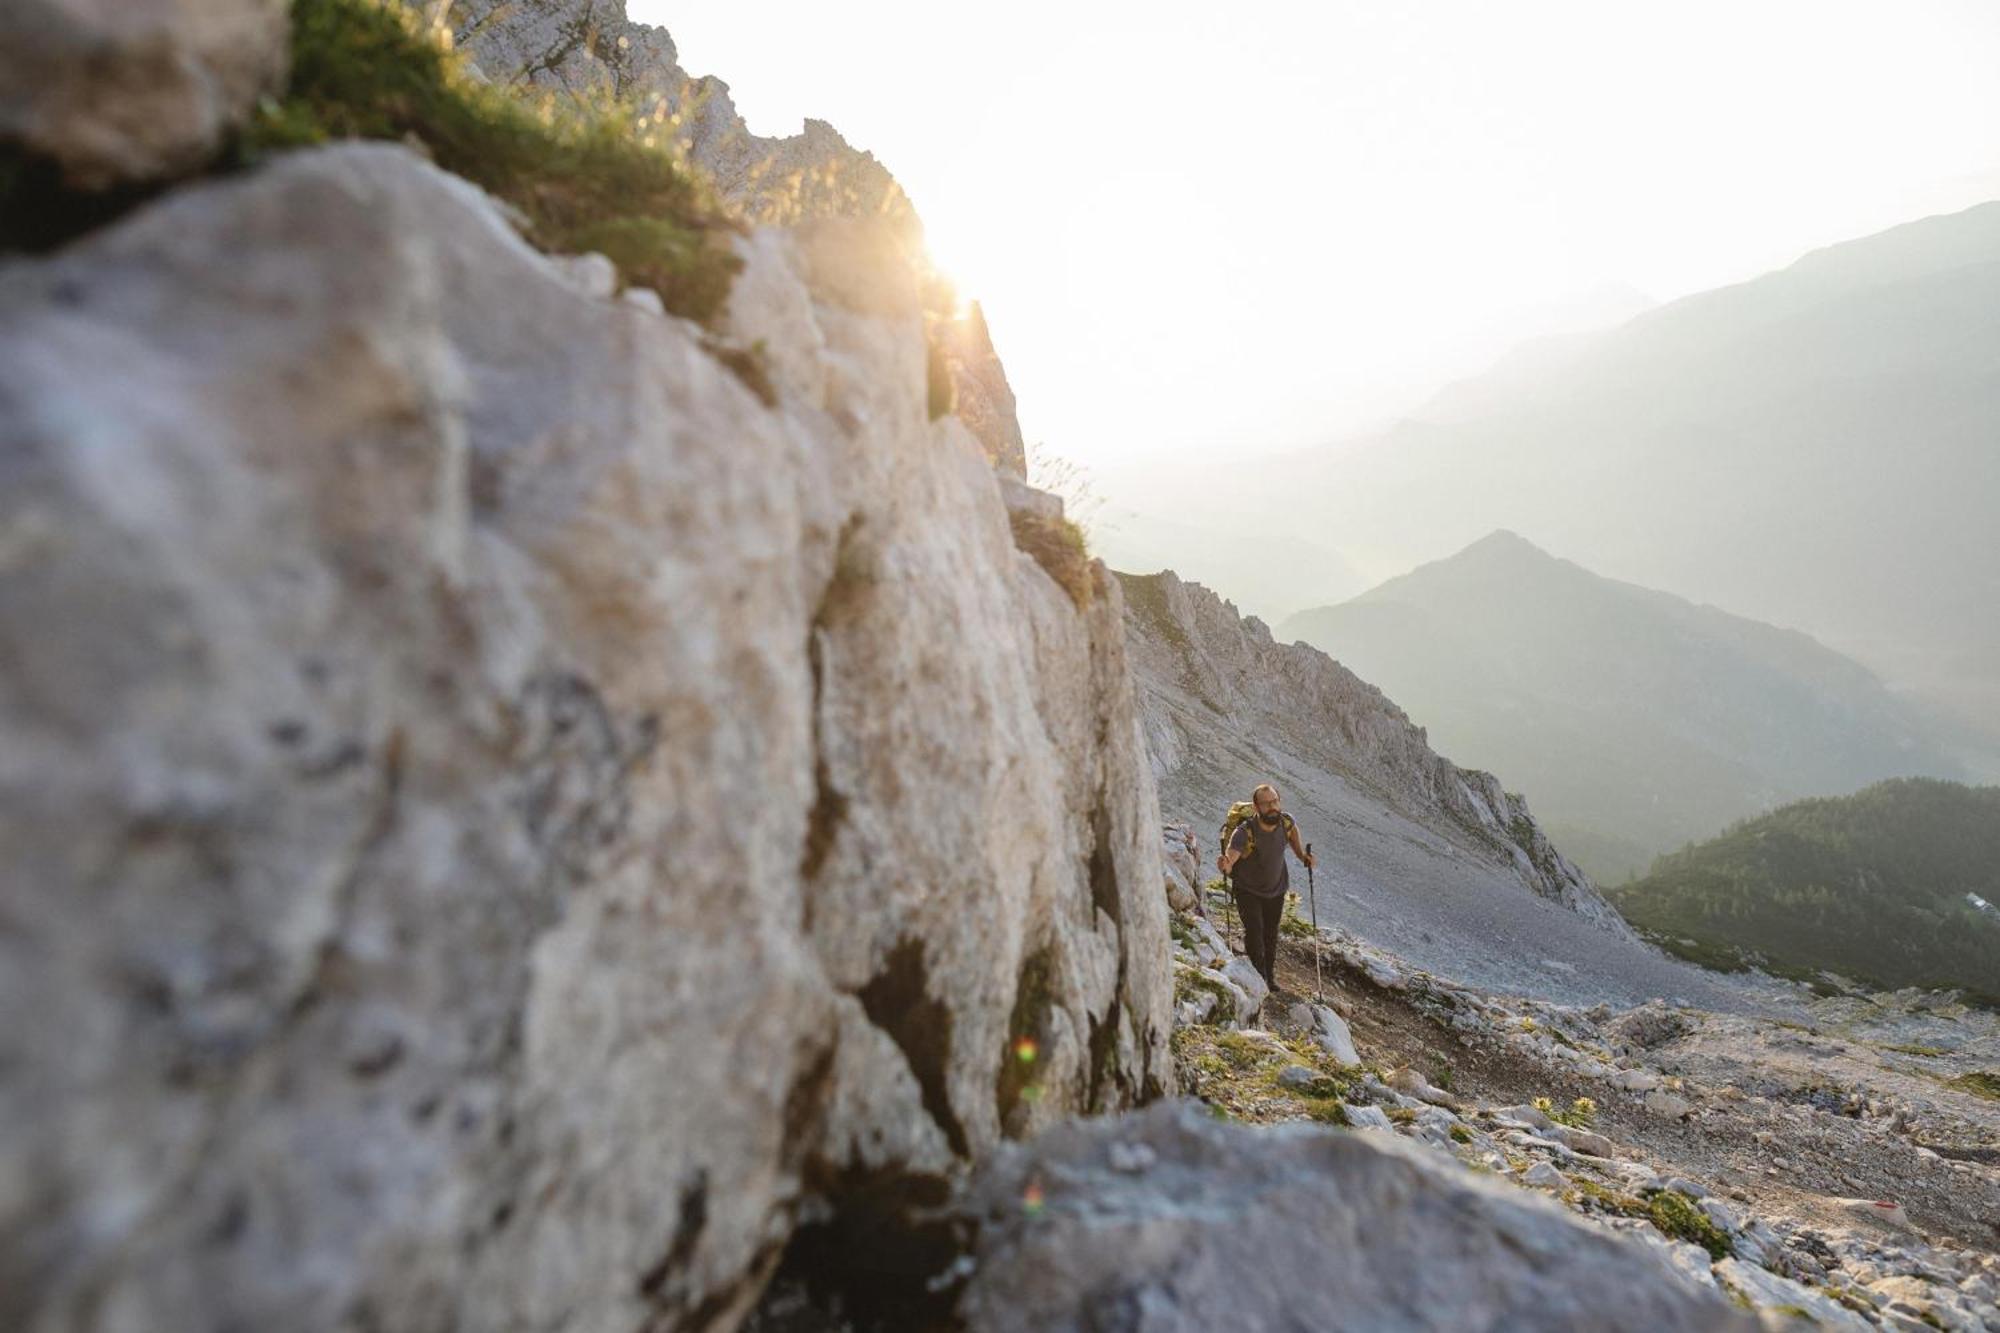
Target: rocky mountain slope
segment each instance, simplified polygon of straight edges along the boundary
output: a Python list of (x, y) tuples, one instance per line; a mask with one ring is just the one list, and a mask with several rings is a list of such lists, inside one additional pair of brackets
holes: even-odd
[(1989, 902), (2000, 895), (2000, 789), (1912, 779), (1881, 783), (1850, 796), (1797, 803), (1732, 828), (1716, 838), (1661, 859), (1648, 876), (1616, 892), (1619, 910), (1670, 948), (1713, 965), (1752, 963), (1806, 978), (1825, 970), (1878, 986), (1959, 987), (2000, 1005), (2000, 922)]
[(1425, 733), (1379, 690), (1311, 646), (1277, 644), (1261, 621), (1242, 618), (1222, 599), (1169, 573), (1120, 576), (1145, 732), (1164, 814), (1211, 840), (1226, 808), (1264, 780), (1276, 783), (1322, 859), (1317, 885), (1322, 923), (1339, 922), (1441, 972), (1496, 985), (1635, 1002), (1653, 995), (1702, 996), (1717, 1006), (1742, 1004), (1745, 997), (1699, 970), (1674, 964), (1641, 945), (1589, 881), (1553, 846), (1521, 798), (1504, 790), (1494, 775), (1460, 768), (1431, 750)]
[(1643, 872), (1655, 855), (1801, 796), (1843, 794), (1881, 778), (1911, 775), (1964, 776), (1925, 718), (1886, 689), (1874, 673), (1805, 636), (1595, 574), (1504, 530), (1345, 602), (1291, 617), (1279, 630), (1333, 654), (1394, 697), (1455, 757), (1503, 773), (1531, 798), (1559, 843), (1604, 882)]

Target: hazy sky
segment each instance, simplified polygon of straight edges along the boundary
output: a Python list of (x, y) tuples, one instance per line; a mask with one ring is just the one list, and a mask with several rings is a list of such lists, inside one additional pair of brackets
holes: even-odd
[(1016, 3), (628, 0), (631, 17), (668, 26), (689, 72), (722, 76), (755, 132), (795, 133), (803, 116), (826, 119), (897, 174), (925, 219), (934, 252), (986, 308), (1031, 440), (1099, 470), (1156, 458), (1281, 449), (1336, 436), (1450, 374), (1477, 367), (1519, 336), (1761, 273), (1817, 246), (2000, 195), (2000, 4), (1993, 0), (1625, 0), (1381, 0), (1377, 3)]

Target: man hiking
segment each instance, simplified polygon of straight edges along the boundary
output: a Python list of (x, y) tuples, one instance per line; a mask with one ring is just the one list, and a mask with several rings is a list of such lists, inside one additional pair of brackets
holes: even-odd
[(1314, 858), (1302, 847), (1296, 822), (1282, 812), (1280, 795), (1274, 786), (1263, 783), (1251, 794), (1257, 817), (1239, 822), (1217, 862), (1220, 871), (1231, 878), (1234, 897), (1244, 928), (1247, 957), (1274, 993), (1277, 989), (1275, 970), (1277, 943), (1289, 885), (1286, 845), (1309, 869), (1315, 866)]

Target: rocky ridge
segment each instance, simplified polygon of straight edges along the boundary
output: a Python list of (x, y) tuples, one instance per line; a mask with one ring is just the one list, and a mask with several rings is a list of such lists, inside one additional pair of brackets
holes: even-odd
[[(457, 0), (448, 7), (454, 39), (487, 76), (504, 82), (543, 86), (580, 99), (611, 98), (654, 107), (665, 132), (676, 133), (689, 157), (740, 216), (757, 225), (791, 225), (814, 218), (847, 217), (877, 220), (898, 237), (916, 262), (922, 264), (922, 223), (899, 183), (871, 153), (853, 148), (827, 121), (807, 119), (798, 135), (773, 137), (752, 134), (720, 78), (691, 76), (680, 66), (677, 49), (667, 30), (628, 19), (623, 0)], [(998, 469), (1018, 479), (1026, 475), (1026, 454), (1011, 388), (978, 306), (960, 309), (947, 281), (932, 273), (926, 291), (932, 340), (953, 382), (955, 410)]]

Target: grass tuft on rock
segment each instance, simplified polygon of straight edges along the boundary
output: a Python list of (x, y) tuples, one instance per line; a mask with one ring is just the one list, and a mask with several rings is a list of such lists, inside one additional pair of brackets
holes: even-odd
[(628, 283), (654, 288), (669, 311), (706, 324), (719, 316), (741, 262), (727, 244), (734, 228), (696, 174), (675, 154), (667, 128), (653, 113), (609, 101), (585, 107), (547, 93), (536, 103), (470, 77), (439, 31), (426, 30), (415, 13), (394, 0), (294, 0), (291, 76), (283, 98), (264, 102), (238, 138), (232, 154), (238, 164), (251, 164), (279, 151), (350, 138), (392, 140), (418, 147), (442, 168), (471, 180), (518, 210), (531, 241), (552, 252), (604, 252)]
[(1089, 608), (1094, 599), (1094, 579), (1091, 560), (1082, 528), (1068, 517), (1046, 518), (1023, 509), (1010, 512), (1010, 521), (1015, 545), (1035, 559), (1065, 591), (1079, 609)]

